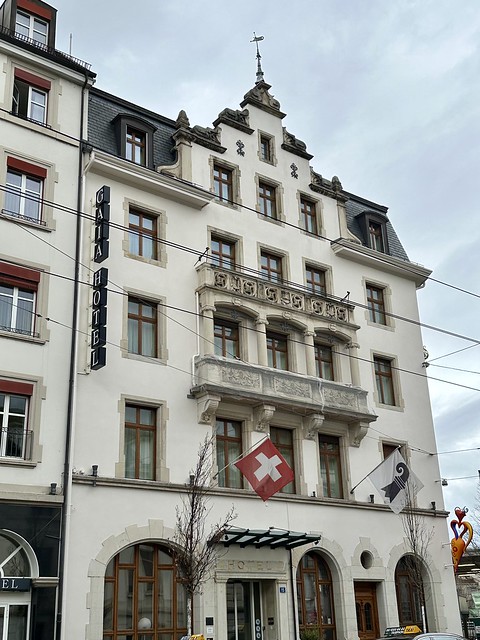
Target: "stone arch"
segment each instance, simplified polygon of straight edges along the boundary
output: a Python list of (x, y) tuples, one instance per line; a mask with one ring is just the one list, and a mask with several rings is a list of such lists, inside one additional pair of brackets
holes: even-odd
[(97, 555), (90, 563), (88, 570), (88, 575), (90, 582), (90, 589), (87, 595), (87, 609), (89, 609), (89, 622), (86, 629), (86, 640), (98, 640), (102, 635), (103, 623), (104, 579), (107, 566), (112, 558), (126, 547), (148, 541), (153, 542), (172, 541), (174, 534), (174, 530), (164, 526), (163, 520), (149, 520), (147, 525), (141, 526), (134, 524), (127, 527), (117, 535), (112, 535), (102, 543), (102, 547)]

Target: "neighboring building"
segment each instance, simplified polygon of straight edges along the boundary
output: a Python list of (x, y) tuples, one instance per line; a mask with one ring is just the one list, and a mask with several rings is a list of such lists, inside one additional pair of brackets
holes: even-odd
[[(0, 551), (18, 540), (35, 586), (23, 595), (0, 590), (0, 615), (13, 615), (30, 601), (30, 618), (48, 620), (45, 632), (38, 625), (28, 637), (52, 637), (58, 555), (61, 559), (59, 623), (67, 640), (174, 640), (186, 634), (185, 592), (171, 553), (176, 516), (204, 437), (215, 437), (209, 522), (219, 520), (234, 503), (238, 518), (219, 541), (220, 559), (194, 604), (194, 632), (216, 640), (281, 640), (307, 638), (375, 640), (389, 626), (422, 622), (419, 593), (406, 561), (410, 554), (400, 516), (394, 515), (364, 477), (398, 446), (424, 487), (417, 497), (418, 512), (431, 539), (422, 561), (428, 630), (461, 631), (448, 541), (433, 427), (415, 294), (431, 273), (408, 258), (382, 206), (345, 191), (337, 177), (327, 180), (311, 168), (307, 146), (283, 127), (284, 114), (259, 69), (256, 85), (246, 93), (239, 110), (223, 109), (210, 128), (191, 126), (183, 110), (176, 122), (94, 88), (88, 91), (88, 135), (82, 135), (82, 97), (93, 79), (87, 69), (43, 44), (34, 44), (4, 31), (0, 39), (7, 75), (2, 122), (5, 173), (24, 175), (18, 167), (42, 166), (47, 174), (24, 171), (32, 180), (7, 189), (2, 210), (1, 258), (8, 266), (4, 284), (15, 308), (24, 309), (36, 285), (23, 285), (30, 271), (49, 285), (37, 290), (38, 338), (24, 335), (29, 327), (1, 333), (3, 396), (34, 406), (25, 431), (37, 448), (32, 455), (0, 453), (1, 474), (0, 497)], [(294, 480), (264, 505), (230, 463), (269, 435), (294, 470)], [(19, 189), (32, 192), (39, 179), (46, 190), (41, 196), (44, 225), (10, 215), (7, 203)], [(18, 0), (20, 34), (26, 15), (38, 16), (28, 23), (30, 39), (43, 28), (49, 5)], [(44, 94), (49, 80), (47, 127), (26, 119), (41, 103), (34, 90)], [(14, 106), (35, 74), (26, 115)], [(39, 540), (49, 552), (49, 574), (38, 570)], [(18, 510), (58, 509), (43, 521)], [(4, 4), (3, 23), (12, 29), (11, 4)], [(71, 326), (78, 328), (75, 349), (70, 355)], [(59, 527), (62, 494), (68, 507)], [(50, 244), (23, 232), (27, 227)], [(36, 599), (47, 593), (48, 608)], [(27, 414), (17, 410), (12, 425)], [(78, 321), (71, 313), (78, 300)], [(75, 273), (77, 247), (82, 251)]]
[(0, 639), (54, 638), (61, 551), (63, 494), (62, 489), (67, 431), (74, 292), (78, 180), (80, 170), (79, 143), (87, 85), (92, 83), (93, 75), (85, 64), (55, 50), (56, 9), (38, 0), (7, 0), (0, 8), (0, 221)]

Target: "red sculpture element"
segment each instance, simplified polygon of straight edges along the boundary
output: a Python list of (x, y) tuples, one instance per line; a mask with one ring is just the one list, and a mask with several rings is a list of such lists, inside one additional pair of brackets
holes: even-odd
[[(470, 543), (473, 537), (473, 530), (471, 524), (468, 522), (463, 520), (468, 510), (466, 507), (460, 508), (456, 506), (455, 511), (456, 519), (450, 521), (450, 526), (455, 536), (451, 541), (451, 549), (454, 568), (454, 572), (457, 572), (459, 563), (466, 549)], [(466, 533), (467, 535), (467, 540), (463, 540)]]

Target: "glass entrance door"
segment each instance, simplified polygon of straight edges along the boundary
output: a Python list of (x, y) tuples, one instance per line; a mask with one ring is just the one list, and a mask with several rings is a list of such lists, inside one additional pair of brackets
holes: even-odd
[(0, 603), (0, 640), (27, 640), (28, 605), (24, 604), (12, 604)]
[(228, 581), (227, 586), (227, 636), (228, 640), (262, 640), (263, 634), (261, 599), (261, 587), (260, 582), (248, 581)]

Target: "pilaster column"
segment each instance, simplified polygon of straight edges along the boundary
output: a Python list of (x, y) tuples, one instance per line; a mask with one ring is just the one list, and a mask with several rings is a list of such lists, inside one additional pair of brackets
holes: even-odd
[(214, 354), (214, 312), (215, 308), (212, 306), (204, 306), (201, 311), (202, 317), (203, 355)]
[(315, 360), (314, 337), (314, 332), (310, 331), (304, 331), (304, 339), (306, 358), (307, 375), (312, 376), (316, 376), (316, 364)]
[(352, 385), (360, 387), (361, 385), (359, 365), (357, 355), (359, 347), (358, 343), (351, 342), (347, 346), (347, 348), (351, 357), (349, 357), (350, 369)]
[(259, 365), (264, 366), (268, 366), (267, 343), (266, 342), (266, 327), (268, 323), (267, 319), (262, 318), (258, 318), (255, 322), (257, 334), (257, 360)]

